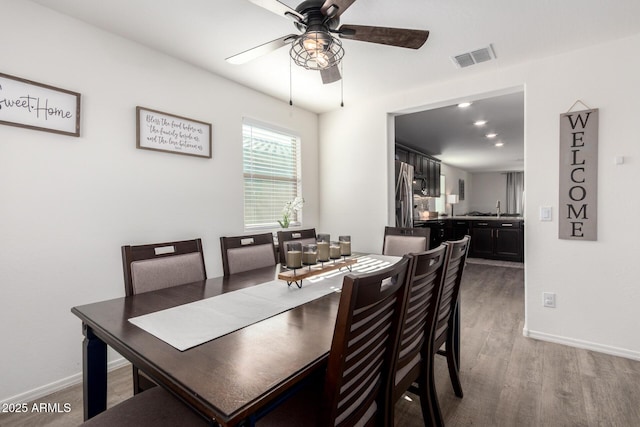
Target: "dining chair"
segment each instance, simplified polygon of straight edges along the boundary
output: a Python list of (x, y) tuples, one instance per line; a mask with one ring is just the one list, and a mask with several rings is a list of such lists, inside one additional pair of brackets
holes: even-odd
[(277, 234), (279, 258), (279, 262), (283, 265), (286, 265), (286, 243), (293, 241), (301, 243), (303, 246), (307, 244), (316, 244), (316, 234), (315, 227), (311, 229), (278, 231)]
[(265, 233), (263, 234), (223, 237), (220, 238), (224, 276), (269, 266), (276, 265), (276, 253), (272, 233)]
[(91, 418), (83, 423), (82, 427), (144, 426), (182, 426), (186, 427), (210, 425), (194, 411), (184, 404), (161, 387), (155, 387), (142, 393), (137, 394)]
[(333, 427), (372, 426), (387, 426), (386, 401), (400, 323), (400, 318), (406, 298), (407, 287), (405, 280), (410, 257), (404, 257), (399, 262), (381, 271), (358, 275), (348, 274), (343, 280), (336, 322), (325, 374), (320, 381), (310, 381), (302, 389), (259, 420), (256, 425), (260, 427), (312, 426)]
[(382, 255), (401, 256), (410, 253), (415, 253), (422, 252), (429, 249), (430, 229), (425, 227), (408, 228), (400, 227), (391, 227), (387, 226), (385, 228)]
[[(125, 290), (125, 294), (129, 296), (207, 279), (201, 239), (190, 240), (140, 245), (127, 245), (121, 247), (123, 264)], [(134, 395), (155, 386), (154, 382), (141, 372), (137, 367), (133, 366)]]
[(207, 279), (201, 239), (131, 246), (122, 246), (122, 254), (126, 295), (129, 296), (141, 293), (179, 285)]
[(393, 425), (395, 404), (414, 383), (418, 383), (418, 388), (415, 392), (419, 395), (424, 424), (429, 426), (434, 424), (434, 419), (430, 389), (427, 385), (427, 376), (429, 368), (433, 331), (436, 318), (436, 311), (442, 287), (443, 274), (447, 247), (443, 244), (432, 250), (408, 255), (411, 259), (407, 275), (407, 299), (401, 319), (401, 329), (395, 362), (392, 372), (392, 380), (388, 413), (390, 425)]
[(455, 313), (463, 274), (470, 243), (470, 236), (466, 235), (463, 239), (445, 242), (447, 250), (444, 266), (441, 295), (438, 303), (436, 319), (434, 327), (433, 345), (431, 347), (430, 360), (428, 364), (427, 380), (434, 413), (435, 426), (445, 426), (438, 400), (435, 385), (435, 375), (433, 369), (433, 358), (435, 354), (446, 356), (449, 375), (456, 397), (463, 398), (463, 392), (459, 374), (459, 363), (458, 356), (459, 352), (457, 348), (455, 327), (456, 317)]

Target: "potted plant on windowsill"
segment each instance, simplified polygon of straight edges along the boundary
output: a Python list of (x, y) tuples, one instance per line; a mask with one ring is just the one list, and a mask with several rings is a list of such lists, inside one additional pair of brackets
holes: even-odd
[(285, 204), (282, 211), (282, 220), (278, 220), (278, 222), (282, 228), (288, 228), (290, 224), (292, 218), (295, 213), (296, 212), (302, 209), (305, 200), (301, 197), (297, 196), (292, 200), (286, 203)]

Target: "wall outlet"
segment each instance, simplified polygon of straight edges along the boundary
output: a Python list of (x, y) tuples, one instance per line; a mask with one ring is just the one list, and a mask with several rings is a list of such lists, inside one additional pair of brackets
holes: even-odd
[(544, 292), (543, 295), (543, 305), (544, 307), (555, 308), (556, 306), (556, 294), (554, 293)]

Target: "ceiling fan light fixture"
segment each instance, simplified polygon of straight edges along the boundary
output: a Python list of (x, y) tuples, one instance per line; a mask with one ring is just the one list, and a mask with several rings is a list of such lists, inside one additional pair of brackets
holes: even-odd
[(308, 30), (293, 43), (290, 50), (290, 56), (296, 64), (306, 69), (313, 70), (322, 70), (330, 68), (339, 64), (344, 55), (344, 51), (341, 41), (333, 36), (327, 31)]
[(301, 42), (304, 48), (309, 54), (313, 54), (322, 51), (326, 50), (331, 43), (331, 38), (330, 34), (320, 31), (310, 31), (301, 36)]

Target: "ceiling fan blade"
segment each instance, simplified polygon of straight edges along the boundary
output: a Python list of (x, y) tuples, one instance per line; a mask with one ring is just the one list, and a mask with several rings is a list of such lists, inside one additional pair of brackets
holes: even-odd
[(326, 69), (321, 69), (320, 72), (322, 78), (323, 84), (328, 84), (333, 83), (340, 80), (341, 78), (340, 72), (338, 66), (335, 65)]
[(305, 17), (295, 10), (277, 0), (248, 0), (257, 5), (278, 15), (284, 16), (297, 22), (304, 23)]
[(326, 16), (330, 18), (335, 16), (339, 16), (351, 6), (356, 0), (326, 0), (321, 8), (321, 12)]
[(423, 30), (404, 29), (396, 28), (379, 27), (355, 25), (342, 25), (338, 31), (341, 38), (395, 46), (416, 49), (420, 48), (426, 41), (429, 35), (429, 31)]
[(280, 48), (291, 42), (299, 36), (294, 34), (289, 34), (253, 48), (227, 58), (226, 61), (233, 64), (243, 64)]

